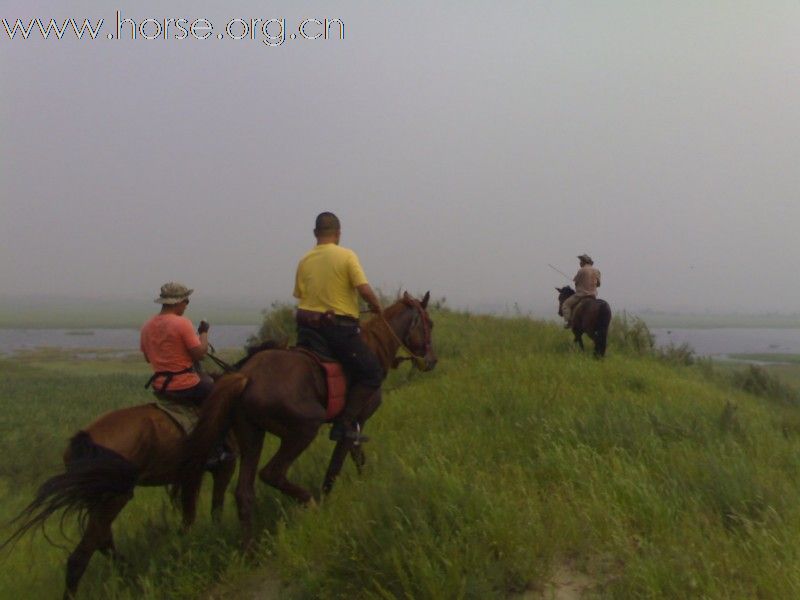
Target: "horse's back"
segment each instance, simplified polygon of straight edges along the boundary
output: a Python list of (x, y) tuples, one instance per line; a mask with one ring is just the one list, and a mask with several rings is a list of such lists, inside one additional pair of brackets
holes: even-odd
[(245, 409), (254, 420), (262, 421), (261, 426), (265, 425), (264, 418), (325, 419), (325, 409), (323, 404), (326, 393), (326, 382), (321, 368), (306, 353), (283, 349), (273, 349), (258, 353), (244, 365), (240, 372), (248, 378), (249, 384), (244, 393)]
[(184, 435), (181, 429), (168, 415), (153, 404), (144, 404), (110, 411), (100, 416), (81, 430), (89, 435), (94, 443), (115, 452), (140, 468), (144, 468), (156, 459), (166, 463), (172, 463), (179, 455)]
[(610, 306), (608, 302), (602, 299), (591, 297), (589, 297), (580, 302), (578, 307), (580, 310), (581, 305), (585, 305), (585, 311), (587, 315), (592, 317), (593, 319), (605, 313), (610, 314)]

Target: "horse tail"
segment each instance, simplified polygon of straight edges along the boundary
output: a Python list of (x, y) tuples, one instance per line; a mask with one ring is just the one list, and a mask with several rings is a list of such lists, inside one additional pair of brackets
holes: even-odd
[(596, 356), (603, 357), (606, 351), (608, 331), (612, 316), (610, 306), (606, 301), (600, 300), (600, 305), (598, 308), (598, 313), (594, 331), (595, 351)]
[(115, 497), (131, 495), (140, 471), (135, 465), (115, 452), (95, 443), (84, 430), (70, 439), (67, 456), (66, 471), (45, 481), (38, 490), (33, 501), (8, 524), (17, 527), (14, 533), (0, 545), (0, 550), (15, 542), (34, 527), (44, 528), (45, 521), (54, 513), (62, 511), (62, 525), (66, 518), (73, 514), (78, 517), (80, 529), (84, 530), (88, 514), (95, 509), (99, 509)]
[(230, 425), (231, 413), (249, 381), (247, 377), (239, 373), (231, 373), (223, 376), (217, 381), (211, 394), (204, 402), (199, 419), (194, 429), (184, 442), (183, 455), (178, 484), (183, 503), (184, 515), (193, 511), (206, 463), (215, 445), (222, 440)]

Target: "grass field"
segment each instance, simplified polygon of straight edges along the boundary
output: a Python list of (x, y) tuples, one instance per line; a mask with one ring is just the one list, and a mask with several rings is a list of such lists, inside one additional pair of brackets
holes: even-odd
[[(237, 551), (239, 533), (231, 501), (221, 527), (211, 526), (206, 495), (198, 525), (185, 537), (163, 490), (139, 489), (115, 526), (118, 548), (130, 561), (124, 568), (96, 555), (86, 573), (81, 598), (234, 598), (238, 597), (289, 598), (537, 598), (552, 592), (558, 573), (582, 578), (585, 596), (609, 598), (792, 598), (800, 595), (800, 410), (791, 397), (749, 394), (736, 387), (727, 371), (703, 361), (686, 367), (631, 349), (613, 336), (605, 362), (573, 351), (568, 334), (557, 326), (520, 318), (502, 319), (441, 311), (434, 314), (439, 367), (430, 374), (393, 373), (383, 405), (369, 425), (368, 466), (360, 477), (349, 463), (332, 496), (310, 508), (299, 508), (264, 485), (258, 489), (257, 512), (260, 541), (256, 555), (246, 558)], [(67, 353), (33, 354), (0, 361), (0, 453), (0, 520), (6, 521), (28, 502), (37, 484), (58, 470), (65, 439), (103, 410), (148, 401), (141, 387), (148, 369), (135, 356), (79, 360)], [(61, 595), (65, 553), (33, 535), (0, 557), (0, 596), (4, 598), (54, 598)], [(321, 434), (289, 474), (302, 484), (319, 489), (331, 443)], [(63, 542), (56, 520), (48, 527), (52, 538)]]

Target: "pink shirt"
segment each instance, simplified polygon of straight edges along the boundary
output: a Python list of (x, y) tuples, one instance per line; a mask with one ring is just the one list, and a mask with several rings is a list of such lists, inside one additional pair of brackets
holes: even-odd
[[(158, 314), (147, 321), (141, 330), (140, 341), (140, 347), (146, 358), (152, 365), (154, 372), (163, 371), (175, 372), (184, 370), (192, 366), (192, 360), (188, 350), (200, 346), (201, 342), (195, 331), (192, 323), (188, 318), (172, 314)], [(197, 373), (192, 372), (174, 376), (166, 389), (171, 391), (187, 389), (196, 385), (201, 381)], [(165, 376), (159, 376), (153, 383), (153, 389), (159, 390)]]

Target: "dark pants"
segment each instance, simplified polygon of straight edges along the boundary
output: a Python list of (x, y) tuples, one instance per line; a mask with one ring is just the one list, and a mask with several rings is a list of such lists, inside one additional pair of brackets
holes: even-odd
[(193, 387), (181, 390), (172, 391), (168, 391), (163, 394), (169, 398), (178, 402), (190, 403), (200, 407), (213, 389), (214, 383), (211, 377), (204, 373), (200, 373), (200, 382)]
[(316, 330), (325, 340), (334, 356), (341, 362), (350, 379), (350, 387), (358, 385), (375, 389), (380, 388), (384, 375), (380, 363), (374, 353), (364, 342), (360, 335), (360, 328), (357, 323), (349, 324), (338, 324), (324, 325)]

